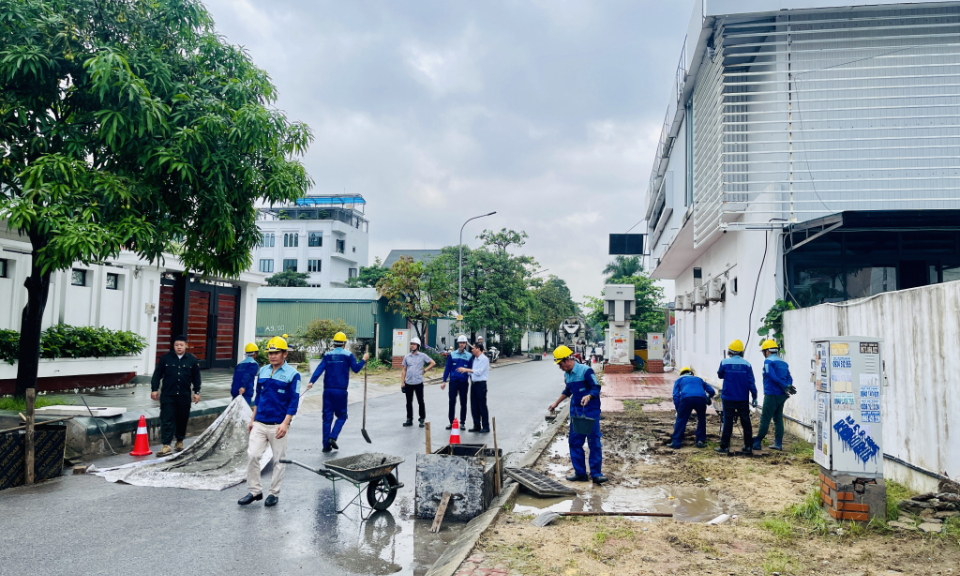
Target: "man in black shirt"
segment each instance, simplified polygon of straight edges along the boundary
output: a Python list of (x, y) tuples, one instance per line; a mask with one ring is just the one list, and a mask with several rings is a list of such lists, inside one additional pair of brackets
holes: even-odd
[[(162, 356), (157, 363), (152, 379), (151, 400), (160, 400), (160, 408), (162, 447), (157, 456), (166, 456), (174, 453), (170, 446), (175, 435), (177, 440), (175, 448), (178, 452), (182, 450), (190, 411), (190, 400), (197, 404), (200, 400), (199, 392), (201, 385), (199, 362), (195, 356), (186, 352), (187, 345), (186, 336), (177, 336), (174, 340), (173, 350)], [(191, 398), (191, 385), (194, 392)], [(161, 391), (161, 380), (163, 384)]]

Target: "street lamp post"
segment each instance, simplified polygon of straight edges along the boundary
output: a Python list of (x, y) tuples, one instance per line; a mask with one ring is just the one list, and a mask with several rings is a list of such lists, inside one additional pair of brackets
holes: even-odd
[[(462, 299), (462, 235), (465, 225), (471, 221), (496, 214), (496, 211), (490, 213), (473, 217), (464, 222), (460, 230), (459, 243), (459, 260), (458, 283), (458, 314), (462, 319), (463, 314)], [(459, 320), (459, 329), (462, 334), (462, 320)]]

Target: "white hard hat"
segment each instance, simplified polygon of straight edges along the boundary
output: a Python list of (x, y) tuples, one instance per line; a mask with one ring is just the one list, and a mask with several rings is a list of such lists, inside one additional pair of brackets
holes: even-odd
[(422, 346), (420, 339), (416, 337), (415, 337), (411, 339), (410, 343), (413, 344), (417, 344), (418, 346)]
[(459, 343), (464, 342), (462, 343), (467, 343), (468, 341), (467, 337), (464, 335), (460, 335), (459, 337), (458, 335), (457, 342)]

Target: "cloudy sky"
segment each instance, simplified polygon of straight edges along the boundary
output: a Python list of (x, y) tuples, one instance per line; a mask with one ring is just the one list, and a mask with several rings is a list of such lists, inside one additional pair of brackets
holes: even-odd
[(395, 248), (435, 248), (456, 243), (464, 219), (496, 209), (498, 215), (468, 224), (463, 237), (472, 246), (483, 228), (524, 230), (531, 236), (524, 250), (552, 273), (566, 280), (577, 300), (585, 294), (600, 295), (609, 232), (624, 232), (643, 217), (648, 176), (693, 0), (516, 1), (416, 0), (206, 0), (221, 33), (233, 43), (246, 47), (257, 64), (268, 71), (281, 93), (278, 104), (291, 118), (307, 122), (316, 136), (304, 163), (316, 184), (313, 193), (360, 193), (369, 201), (371, 261)]

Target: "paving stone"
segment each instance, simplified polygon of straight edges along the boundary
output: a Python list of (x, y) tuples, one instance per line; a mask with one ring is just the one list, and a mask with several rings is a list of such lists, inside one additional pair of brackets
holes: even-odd
[(960, 512), (954, 511), (943, 511), (935, 514), (935, 518), (941, 519), (945, 519), (953, 517), (960, 516)]
[(887, 524), (890, 527), (903, 530), (913, 531), (917, 531), (917, 527), (907, 523), (901, 522), (892, 521)]
[(918, 528), (921, 532), (928, 533), (941, 533), (944, 528), (942, 524), (932, 523), (922, 523)]

